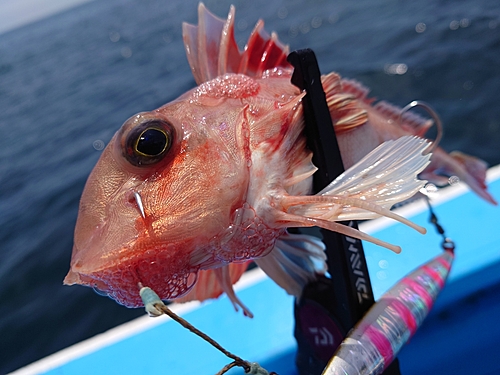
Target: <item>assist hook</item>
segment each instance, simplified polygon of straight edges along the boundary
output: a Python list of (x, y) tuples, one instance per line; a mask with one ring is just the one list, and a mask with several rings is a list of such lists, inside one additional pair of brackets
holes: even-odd
[(437, 134), (436, 138), (429, 147), (429, 152), (433, 152), (436, 148), (441, 140), (444, 132), (441, 120), (438, 114), (424, 101), (414, 100), (404, 107), (401, 111), (399, 116), (399, 120), (401, 123), (404, 113), (415, 107), (421, 107), (430, 115), (434, 122), (437, 128)]

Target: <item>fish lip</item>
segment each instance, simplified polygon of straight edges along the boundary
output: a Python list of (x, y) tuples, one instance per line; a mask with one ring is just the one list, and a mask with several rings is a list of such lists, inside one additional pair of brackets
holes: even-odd
[[(98, 294), (105, 295), (113, 299), (118, 303), (128, 307), (139, 307), (143, 306), (139, 291), (141, 285), (150, 287), (164, 300), (179, 298), (185, 295), (193, 288), (198, 276), (199, 266), (190, 264), (189, 257), (179, 257), (179, 249), (184, 249), (180, 244), (169, 244), (161, 246), (152, 246), (142, 250), (140, 254), (129, 254), (118, 262), (112, 262), (106, 266), (91, 270), (83, 269), (78, 266), (78, 261), (72, 264), (70, 270), (63, 281), (65, 285), (79, 284), (93, 288)], [(124, 248), (122, 252), (128, 250)]]
[(82, 281), (78, 272), (74, 272), (71, 268), (63, 280), (63, 285), (67, 285), (69, 286), (77, 284), (82, 284)]
[(78, 285), (88, 286), (92, 288), (96, 292), (101, 295), (113, 297), (107, 292), (111, 291), (108, 285), (102, 281), (92, 277), (91, 275), (87, 275), (76, 272), (71, 269), (70, 270), (63, 281), (63, 285), (67, 285), (69, 286), (77, 284)]

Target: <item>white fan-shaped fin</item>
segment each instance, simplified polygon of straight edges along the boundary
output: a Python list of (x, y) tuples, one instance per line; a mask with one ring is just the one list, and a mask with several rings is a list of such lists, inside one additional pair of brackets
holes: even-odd
[(429, 162), (430, 154), (422, 155), (428, 146), (428, 142), (418, 137), (408, 136), (383, 143), (359, 162), (350, 168), (318, 194), (313, 196), (290, 195), (284, 194), (275, 196), (273, 204), (276, 225), (283, 227), (307, 227), (316, 226), (375, 243), (397, 252), (400, 248), (379, 240), (357, 230), (337, 223), (337, 221), (354, 220), (359, 220), (381, 216), (385, 216), (401, 222), (424, 234), (427, 230), (419, 226), (389, 210), (390, 206), (406, 199), (413, 195), (424, 185), (425, 181), (418, 180), (416, 176), (422, 171)]
[(312, 236), (301, 234), (294, 234), (286, 233), (279, 238), (273, 250), (267, 256), (254, 260), (257, 264), (269, 277), (290, 294), (298, 297), (306, 284), (314, 280), (317, 274), (324, 274), (327, 268), (326, 265), (325, 245), (317, 238)]
[(416, 177), (430, 162), (430, 154), (422, 155), (430, 142), (418, 137), (406, 136), (393, 141), (386, 141), (346, 171), (316, 195), (330, 196), (334, 195), (350, 197), (368, 201), (387, 208), (414, 195), (426, 183)]

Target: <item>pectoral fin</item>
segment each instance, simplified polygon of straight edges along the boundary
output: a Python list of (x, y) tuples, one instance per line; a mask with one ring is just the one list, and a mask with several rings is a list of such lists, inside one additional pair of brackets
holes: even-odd
[(255, 260), (256, 264), (275, 282), (290, 294), (298, 297), (307, 283), (315, 279), (316, 274), (324, 274), (327, 268), (326, 263), (326, 256), (324, 252), (325, 246), (318, 238), (303, 234), (296, 234), (285, 233), (278, 240), (273, 250), (267, 256)]
[(336, 179), (320, 192), (313, 196), (292, 196), (284, 194), (275, 198), (276, 220), (279, 225), (286, 227), (304, 227), (317, 226), (381, 245), (399, 253), (400, 248), (383, 242), (357, 230), (337, 223), (338, 221), (371, 219), (382, 215), (401, 222), (412, 227), (420, 232), (425, 234), (425, 229), (390, 211), (390, 207), (412, 196), (422, 188), (426, 181), (417, 180), (417, 175), (429, 164), (430, 154), (423, 155), (424, 150), (428, 147), (428, 142), (421, 138), (409, 136), (392, 141), (388, 141), (382, 144)]

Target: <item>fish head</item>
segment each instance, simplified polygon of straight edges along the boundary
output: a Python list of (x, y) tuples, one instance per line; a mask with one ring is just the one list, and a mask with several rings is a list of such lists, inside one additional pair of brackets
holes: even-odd
[(241, 122), (245, 120), (240, 107), (224, 106), (224, 102), (201, 103), (193, 99), (192, 92), (154, 111), (137, 114), (126, 121), (107, 146), (89, 177), (82, 194), (75, 231), (71, 267), (64, 284), (81, 284), (94, 287), (124, 305), (134, 307), (143, 305), (138, 293), (141, 285), (153, 288), (163, 299), (176, 298), (186, 293), (196, 281), (196, 275), (199, 269), (219, 266), (220, 261), (214, 254), (215, 243), (230, 230), (235, 211), (242, 205), (248, 181), (248, 154), (245, 150)]

